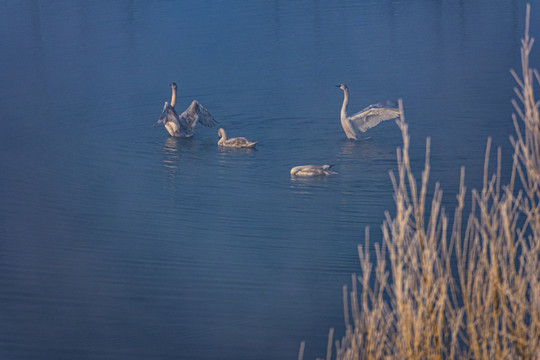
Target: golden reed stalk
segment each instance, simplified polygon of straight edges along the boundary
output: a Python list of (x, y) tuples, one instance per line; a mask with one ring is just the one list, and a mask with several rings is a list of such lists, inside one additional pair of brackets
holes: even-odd
[[(408, 129), (400, 100), (401, 117), (397, 122), (402, 134), (403, 147), (397, 150), (398, 173), (390, 175), (393, 185), (396, 208), (394, 218), (387, 211), (383, 225), (383, 242), (374, 244), (376, 256), (375, 269), (370, 259), (369, 229), (366, 229), (365, 244), (357, 247), (362, 270), (360, 276), (353, 274), (352, 291), (345, 286), (343, 296), (346, 333), (342, 339), (335, 342), (335, 359), (359, 359), (540, 359), (540, 132), (539, 105), (534, 96), (534, 84), (540, 83), (538, 71), (529, 68), (529, 55), (535, 39), (529, 36), (530, 5), (527, 5), (525, 34), (521, 44), (522, 71), (520, 75), (511, 70), (516, 82), (513, 119), (516, 135), (510, 139), (514, 149), (513, 164), (509, 184), (501, 186), (501, 152), (499, 148), (495, 173), (490, 175), (489, 162), (492, 141), (488, 138), (485, 156), (483, 189), (471, 191), (471, 210), (465, 223), (463, 217), (466, 196), (465, 169), (461, 169), (460, 185), (452, 228), (448, 230), (448, 217), (441, 205), (442, 191), (436, 182), (432, 198), (428, 200), (430, 139), (426, 140), (426, 159), (420, 182), (415, 178), (410, 166)], [(330, 330), (327, 359), (331, 358), (333, 329)], [(458, 270), (457, 277), (451, 274), (456, 262)], [(298, 359), (303, 356), (303, 342)], [(429, 214), (425, 205), (430, 200)]]

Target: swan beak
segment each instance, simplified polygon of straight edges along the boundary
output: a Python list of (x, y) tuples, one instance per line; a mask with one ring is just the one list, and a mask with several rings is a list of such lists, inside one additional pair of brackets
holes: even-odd
[(340, 87), (342, 86), (340, 85), (334, 85), (339, 88)]

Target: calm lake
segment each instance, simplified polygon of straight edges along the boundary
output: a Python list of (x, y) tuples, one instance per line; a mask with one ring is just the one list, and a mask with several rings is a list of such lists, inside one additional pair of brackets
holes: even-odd
[[(350, 89), (350, 114), (381, 100), (402, 98), (411, 137), (411, 156), (418, 178), (423, 167), (426, 137), (431, 137), (432, 187), (439, 180), (445, 192), (445, 207), (452, 213), (461, 166), (466, 166), (468, 190), (481, 185), (486, 138), (503, 151), (503, 170), (508, 170), (512, 152), (508, 138), (514, 131), (511, 118), (514, 81), (509, 68), (520, 69), (519, 47), (525, 24), (525, 1), (368, 0), (334, 1), (54, 1), (9, 0), (0, 2), (0, 359), (296, 359), (301, 341), (306, 340), (305, 360), (325, 356), (328, 329), (335, 326), (338, 339), (343, 333), (342, 288), (360, 268), (356, 249), (369, 225), (372, 242), (380, 242), (385, 210), (393, 212), (393, 192), (389, 172), (396, 170), (396, 148), (402, 145), (401, 135), (393, 120), (374, 127), (363, 141), (347, 141), (338, 119), (344, 93), (334, 85), (345, 82)], [(162, 126), (153, 126), (171, 94), (169, 83), (178, 83), (177, 110), (183, 111), (195, 98), (211, 112), (230, 137), (243, 136), (259, 142), (255, 151), (224, 150), (217, 147), (217, 128), (197, 126), (193, 139), (172, 139)], [(288, 171), (295, 165), (335, 164), (336, 175), (314, 179), (292, 179)], [(540, 37), (539, 4), (532, 6), (531, 35)], [(535, 47), (530, 62), (540, 68), (539, 47)]]

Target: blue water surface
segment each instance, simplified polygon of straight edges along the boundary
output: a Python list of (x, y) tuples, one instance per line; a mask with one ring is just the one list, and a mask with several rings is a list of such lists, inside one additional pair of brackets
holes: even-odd
[[(519, 47), (525, 24), (525, 1), (355, 1), (148, 1), (56, 1), (6, 0), (0, 6), (0, 359), (296, 359), (301, 340), (306, 340), (305, 359), (325, 356), (328, 329), (335, 326), (337, 338), (343, 335), (342, 288), (360, 268), (355, 247), (364, 242), (365, 227), (371, 227), (371, 242), (380, 242), (385, 210), (393, 212), (393, 195), (389, 172), (396, 170), (396, 148), (402, 145), (400, 131), (392, 120), (371, 129), (367, 141), (348, 142), (338, 120), (344, 93), (333, 85), (345, 82), (350, 89), (350, 113), (382, 100), (402, 98), (411, 138), (411, 158), (418, 177), (423, 166), (426, 136), (431, 138), (432, 185), (439, 180), (445, 192), (444, 203), (448, 209), (454, 208), (460, 167), (466, 166), (468, 188), (481, 186), (486, 138), (503, 151), (503, 170), (508, 170), (512, 152), (508, 136), (514, 132), (511, 118), (514, 81), (508, 70), (520, 67)], [(255, 152), (218, 149), (217, 130), (198, 126), (192, 139), (172, 139), (162, 126), (153, 126), (170, 94), (169, 83), (175, 81), (180, 89), (176, 108), (183, 111), (194, 98), (207, 108), (232, 137), (242, 136), (259, 141)], [(309, 164), (334, 164), (337, 175), (322, 179), (290, 179), (290, 167)], [(540, 36), (538, 5), (532, 7), (531, 35)], [(531, 63), (540, 67), (538, 48), (533, 48)]]

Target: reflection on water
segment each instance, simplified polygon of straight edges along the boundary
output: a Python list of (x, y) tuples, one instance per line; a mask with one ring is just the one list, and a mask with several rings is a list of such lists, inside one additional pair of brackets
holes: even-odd
[(325, 176), (296, 176), (292, 175), (290, 176), (291, 182), (290, 188), (294, 194), (305, 195), (312, 194), (314, 189), (318, 187), (322, 189), (321, 186), (326, 186), (329, 181), (332, 181), (331, 176), (337, 176), (337, 174), (333, 175)]
[(221, 156), (227, 156), (227, 154), (231, 154), (242, 153), (246, 154), (251, 153), (257, 151), (257, 148), (244, 148), (232, 147), (228, 147), (218, 146), (219, 151)]
[[(129, 359), (168, 358), (213, 359), (270, 359), (295, 357), (301, 340), (306, 340), (306, 360), (325, 353), (328, 327), (336, 327), (336, 337), (343, 333), (341, 287), (359, 267), (355, 248), (369, 225), (374, 242), (381, 238), (379, 224), (393, 204), (389, 171), (395, 169), (395, 148), (401, 145), (401, 134), (393, 122), (385, 122), (365, 134), (365, 141), (347, 141), (338, 119), (342, 100), (334, 85), (345, 81), (354, 92), (350, 107), (359, 109), (382, 100), (403, 98), (410, 132), (413, 172), (422, 171), (426, 136), (432, 136), (432, 174), (445, 190), (456, 188), (461, 164), (466, 166), (469, 186), (481, 183), (485, 139), (490, 135), (506, 155), (510, 150), (512, 81), (507, 69), (519, 67), (519, 38), (523, 28), (524, 1), (500, 2), (382, 2), (378, 0), (330, 2), (305, 0), (292, 2), (154, 2), (145, 0), (116, 2), (47, 2), (14, 0), (0, 3), (0, 32), (7, 34), (0, 43), (0, 239), (0, 359)], [(205, 105), (226, 129), (261, 141), (256, 150), (219, 148), (216, 130), (198, 126), (192, 139), (171, 138), (162, 126), (152, 127), (170, 96), (170, 82), (179, 83), (178, 104), (188, 104), (195, 98)], [(335, 164), (336, 176), (290, 178), (293, 165), (308, 164)], [(540, 21), (531, 22), (531, 34), (540, 34)], [(450, 190), (444, 199), (450, 207), (456, 198)], [(531, 63), (540, 63), (537, 50), (533, 50)]]
[(165, 144), (162, 150), (165, 156), (164, 163), (166, 167), (177, 167), (178, 161), (180, 158), (180, 152), (178, 148), (179, 144), (179, 139), (175, 137), (167, 137)]
[[(381, 140), (373, 140), (368, 140), (351, 141), (349, 140), (343, 142), (340, 154), (342, 160), (353, 161), (395, 161), (395, 152), (389, 150), (389, 143), (383, 144), (380, 143)], [(396, 137), (391, 141), (397, 144)], [(386, 138), (382, 138), (383, 142)]]
[[(349, 157), (353, 156), (359, 152), (360, 148), (360, 147), (364, 148), (364, 144), (360, 144), (356, 141), (352, 141), (350, 140), (343, 142), (341, 149), (341, 155), (345, 157)], [(364, 140), (360, 140), (358, 141), (362, 141)]]
[(163, 157), (163, 165), (165, 169), (168, 174), (169, 178), (173, 185), (178, 180), (179, 172), (179, 166), (181, 157), (181, 153), (178, 146), (181, 146), (179, 139), (175, 137), (167, 137), (165, 144), (162, 149)]

